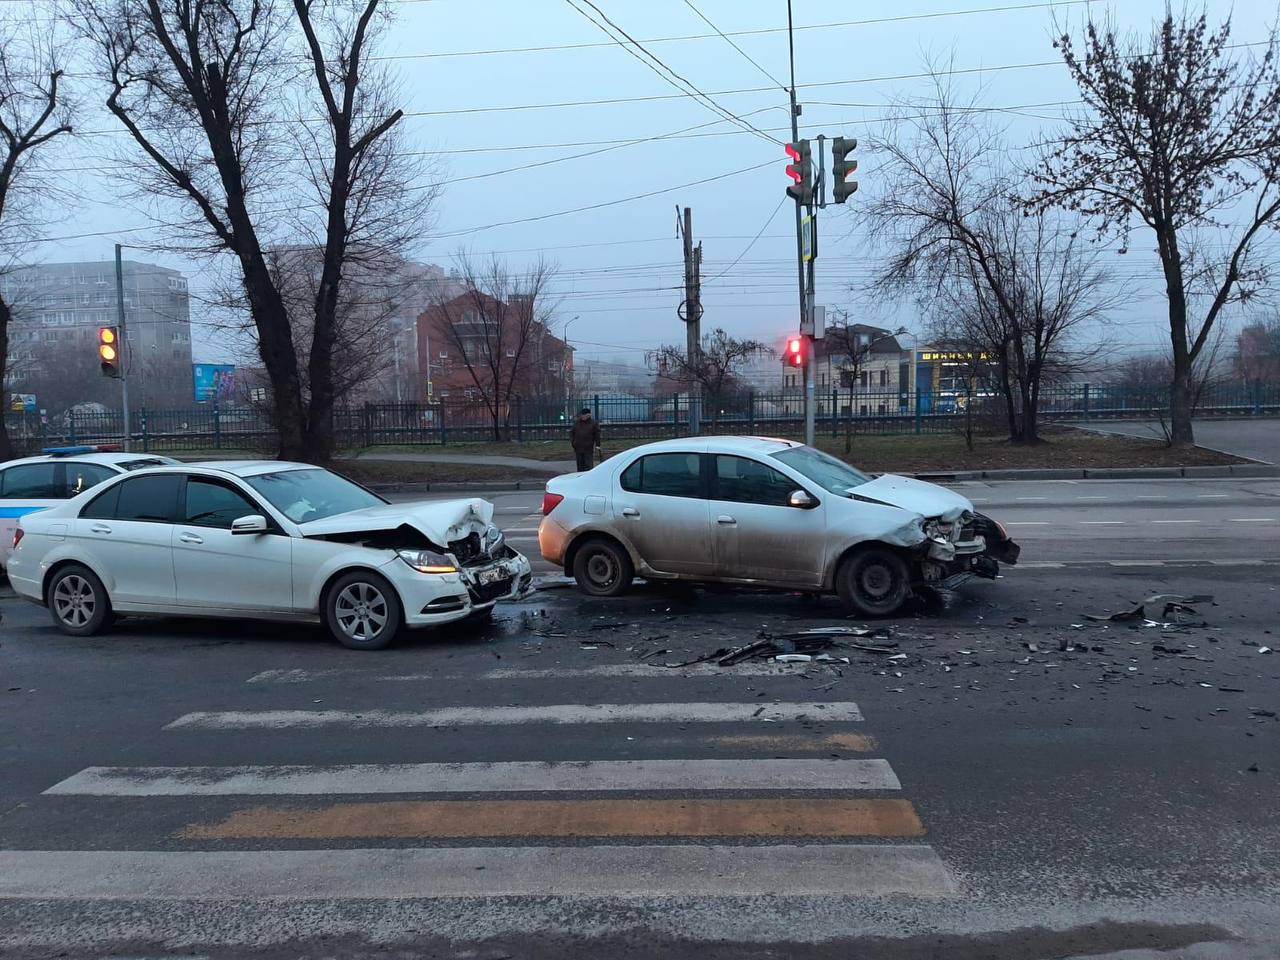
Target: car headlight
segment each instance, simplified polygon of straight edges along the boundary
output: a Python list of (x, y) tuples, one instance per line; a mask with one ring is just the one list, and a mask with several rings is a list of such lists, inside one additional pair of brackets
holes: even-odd
[(404, 549), (397, 551), (398, 556), (411, 567), (420, 573), (429, 574), (445, 574), (458, 572), (458, 568), (448, 557), (435, 551), (423, 549)]

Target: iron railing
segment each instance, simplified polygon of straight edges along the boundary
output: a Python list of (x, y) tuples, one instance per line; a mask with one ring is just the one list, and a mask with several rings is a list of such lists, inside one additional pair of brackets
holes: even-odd
[[(497, 419), (483, 401), (454, 398), (432, 403), (363, 405), (339, 409), (335, 424), (337, 446), (344, 449), (389, 445), (439, 445), (500, 440), (541, 441), (564, 439), (578, 409), (590, 408), (608, 439), (653, 439), (686, 435), (690, 428), (689, 395), (656, 398), (596, 396), (566, 400), (515, 400), (499, 407)], [(1006, 419), (1004, 400), (992, 394), (968, 397), (945, 393), (922, 395), (827, 389), (816, 394), (816, 430), (821, 434), (939, 434), (961, 431), (970, 423), (984, 430), (1000, 430)], [(270, 411), (256, 406), (230, 407), (207, 404), (187, 409), (134, 410), (131, 417), (132, 449), (159, 452), (242, 451), (269, 454), (276, 446)], [(1079, 384), (1044, 389), (1038, 410), (1041, 421), (1062, 422), (1113, 419), (1153, 419), (1167, 417), (1167, 389)], [(800, 436), (804, 432), (803, 399), (799, 393), (761, 394), (746, 392), (700, 403), (702, 431), (726, 434)], [(20, 450), (33, 451), (51, 445), (122, 442), (123, 421), (119, 411), (74, 412), (53, 417), (32, 413), (10, 413), (5, 417), (10, 435)], [(1280, 383), (1216, 384), (1202, 391), (1196, 405), (1197, 416), (1248, 417), (1280, 415)]]

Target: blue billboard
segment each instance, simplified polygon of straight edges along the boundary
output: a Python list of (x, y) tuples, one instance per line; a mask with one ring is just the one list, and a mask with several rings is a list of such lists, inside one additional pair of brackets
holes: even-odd
[(234, 391), (235, 368), (234, 364), (216, 364), (202, 363), (193, 365), (194, 398), (196, 402), (206, 402), (211, 400), (224, 401), (231, 399)]

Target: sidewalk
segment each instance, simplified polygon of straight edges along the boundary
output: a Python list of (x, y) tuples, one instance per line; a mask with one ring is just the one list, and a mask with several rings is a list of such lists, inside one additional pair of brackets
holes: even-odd
[[(1196, 419), (1193, 425), (1197, 446), (1270, 464), (1280, 463), (1280, 419), (1259, 418), (1220, 420)], [(1164, 436), (1163, 427), (1158, 421), (1096, 421), (1072, 425), (1095, 432), (1162, 440)]]
[(572, 460), (549, 461), (502, 455), (477, 455), (418, 452), (395, 452), (375, 453), (364, 452), (356, 455), (353, 459), (368, 461), (498, 466), (504, 466), (555, 475), (576, 471), (576, 462)]

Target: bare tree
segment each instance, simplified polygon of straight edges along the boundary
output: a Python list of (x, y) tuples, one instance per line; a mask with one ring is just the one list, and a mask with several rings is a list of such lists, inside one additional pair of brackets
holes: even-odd
[[(60, 86), (63, 75), (59, 56), (52, 41), (43, 43), (33, 35), (25, 38), (16, 23), (0, 20), (0, 225), (5, 239), (0, 248), (0, 280), (19, 259), (24, 246), (38, 231), (37, 211), (44, 182), (39, 165), (53, 140), (72, 131), (68, 104)], [(5, 389), (9, 346), (9, 328), (13, 313), (5, 283), (0, 283), (0, 414), (0, 461), (11, 457), (14, 451), (3, 419), (9, 405)]]
[(761, 341), (732, 338), (720, 327), (703, 336), (701, 347), (693, 361), (688, 360), (687, 351), (676, 346), (664, 345), (651, 355), (651, 360), (657, 369), (659, 378), (696, 388), (704, 399), (712, 405), (712, 430), (717, 429), (723, 400), (737, 385), (737, 373), (754, 356), (769, 349)]
[(1085, 248), (1071, 220), (1042, 211), (1028, 217), (999, 133), (982, 120), (974, 104), (958, 101), (947, 74), (934, 73), (934, 95), (922, 101), (908, 101), (871, 145), (882, 154), (885, 188), (866, 208), (873, 236), (887, 251), (886, 263), (874, 285), (882, 292), (912, 291), (926, 310), (970, 294), (966, 339), (984, 341), (996, 361), (1009, 408), (1010, 440), (1031, 444), (1040, 442), (1038, 419), (1040, 393), (1046, 371), (1065, 364), (1071, 337), (1101, 319), (1123, 299), (1095, 252)]
[[(403, 113), (390, 107), (392, 88), (382, 67), (370, 64), (370, 49), (387, 22), (376, 0), (276, 0), (75, 0), (82, 30), (93, 43), (108, 90), (107, 108), (125, 127), (143, 158), (133, 171), (142, 189), (177, 203), (189, 216), (178, 236), (207, 253), (232, 253), (269, 382), (280, 456), (322, 462), (332, 454), (335, 391), (332, 366), (344, 269), (362, 249), (394, 247), (429, 206), (409, 197), (409, 177), (397, 166), (394, 130)], [(265, 252), (272, 243), (292, 242), (300, 236), (321, 250), (319, 277), (307, 320), (312, 334), (305, 379), (297, 358), (287, 302)], [(281, 189), (282, 169), (300, 159), (307, 168), (313, 199)], [(296, 108), (319, 103), (321, 117), (301, 116)]]
[(1127, 236), (1136, 218), (1154, 233), (1165, 282), (1172, 353), (1170, 402), (1171, 442), (1180, 446), (1193, 444), (1194, 369), (1225, 307), (1249, 299), (1267, 279), (1266, 265), (1255, 258), (1258, 235), (1280, 220), (1280, 67), (1275, 29), (1264, 41), (1260, 58), (1230, 45), (1230, 20), (1211, 30), (1205, 15), (1167, 13), (1150, 34), (1119, 36), (1112, 24), (1087, 21), (1081, 51), (1065, 30), (1056, 42), (1086, 104), (1070, 121), (1067, 135), (1047, 150), (1038, 175), (1043, 188), (1035, 200), (1039, 206), (1058, 205), (1093, 218), (1101, 232)]
[(541, 259), (523, 273), (512, 271), (495, 256), (481, 265), (465, 254), (458, 255), (458, 279), (465, 291), (459, 296), (439, 295), (435, 304), (436, 328), (460, 359), (474, 390), (485, 406), (491, 421), (493, 438), (500, 441), (509, 431), (514, 400), (536, 386), (536, 345), (545, 337), (554, 307), (548, 302), (547, 287), (555, 268)]

